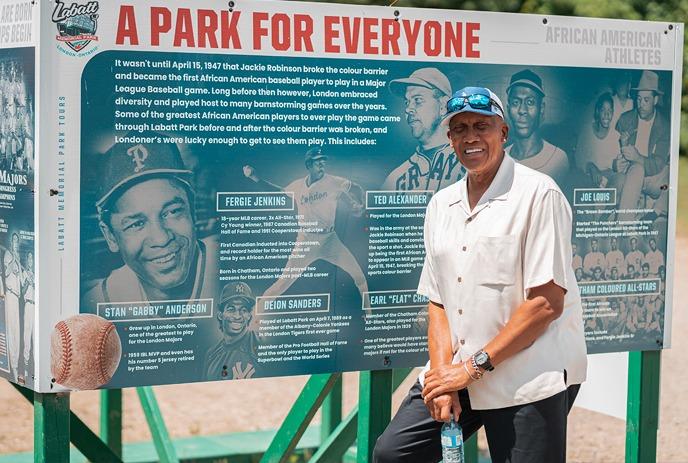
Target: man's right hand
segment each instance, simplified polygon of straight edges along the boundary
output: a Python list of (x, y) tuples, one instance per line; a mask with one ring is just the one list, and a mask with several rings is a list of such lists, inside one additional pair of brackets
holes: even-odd
[(456, 421), (458, 420), (462, 410), (459, 400), (458, 391), (453, 391), (453, 392), (441, 395), (435, 398), (426, 404), (432, 418), (437, 421), (448, 422), (453, 414)]

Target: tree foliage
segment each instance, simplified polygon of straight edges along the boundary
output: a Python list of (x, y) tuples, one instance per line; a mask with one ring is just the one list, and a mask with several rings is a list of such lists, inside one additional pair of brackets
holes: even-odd
[[(399, 7), (413, 7), (510, 12), (556, 15), (656, 21), (669, 23), (684, 22), (688, 15), (688, 0), (573, 0), (400, 0), (396, 2), (376, 0), (335, 0), (340, 3), (349, 3), (379, 5), (384, 6), (392, 4)], [(688, 48), (686, 41), (688, 36), (684, 36), (684, 46), (681, 133), (681, 154), (686, 155), (688, 151), (688, 103)]]

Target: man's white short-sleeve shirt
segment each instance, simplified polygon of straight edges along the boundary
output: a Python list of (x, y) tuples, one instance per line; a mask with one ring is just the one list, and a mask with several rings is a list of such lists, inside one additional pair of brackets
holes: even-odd
[[(566, 290), (563, 312), (531, 346), (504, 361), (480, 380), (468, 386), (473, 409), (494, 409), (535, 402), (564, 391), (568, 385), (581, 383), (585, 380), (587, 364), (580, 295), (572, 266), (571, 231), (572, 223), (571, 210), (562, 192), (550, 177), (517, 163), (506, 153), (494, 180), (472, 212), (468, 202), (466, 178), (435, 194), (427, 209), (425, 223), (426, 258), (417, 292), (444, 306), (450, 327), (455, 364), (465, 360), (492, 340), (505, 326), (516, 309), (524, 302), (528, 290), (552, 281)], [(419, 377), (422, 381), (429, 364)]]

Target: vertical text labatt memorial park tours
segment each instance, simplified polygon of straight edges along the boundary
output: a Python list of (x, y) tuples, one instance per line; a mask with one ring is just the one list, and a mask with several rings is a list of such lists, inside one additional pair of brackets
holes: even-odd
[[(427, 300), (415, 293), (425, 257), (423, 230), (426, 208), (433, 195), (466, 175), (440, 123), (452, 92), (472, 84), (491, 88), (504, 103), (505, 119), (511, 128), (505, 148), (512, 159), (552, 176), (567, 197), (573, 213), (573, 265), (583, 299), (586, 337), (589, 353), (664, 348), (669, 342), (670, 307), (675, 199), (682, 26), (654, 23), (510, 14), (246, 0), (232, 7), (202, 0), (191, 6), (175, 1), (159, 4), (137, 0), (125, 3), (96, 1), (16, 2), (0, 8), (0, 352), (0, 375), (40, 391), (161, 384), (418, 366), (427, 359)], [(66, 338), (80, 340), (74, 351), (88, 368), (77, 382)]]

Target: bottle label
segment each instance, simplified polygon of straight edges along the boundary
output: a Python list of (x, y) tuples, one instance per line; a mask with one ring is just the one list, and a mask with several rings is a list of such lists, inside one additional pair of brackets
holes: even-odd
[(441, 442), (442, 446), (447, 447), (454, 447), (458, 446), (456, 436), (442, 435), (441, 438)]

